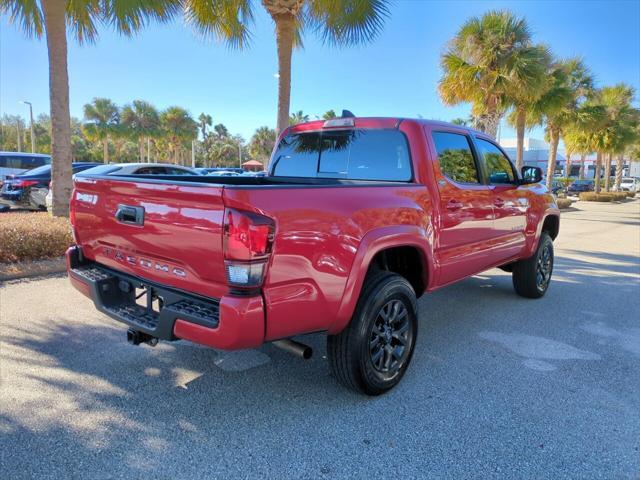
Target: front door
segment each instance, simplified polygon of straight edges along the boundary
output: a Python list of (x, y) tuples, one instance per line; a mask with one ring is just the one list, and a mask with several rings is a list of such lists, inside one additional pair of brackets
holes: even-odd
[(439, 233), (436, 249), (437, 263), (439, 267), (438, 285), (444, 285), (481, 271), (491, 262), (491, 245), (493, 225), (493, 199), (491, 187), (483, 184), (481, 174), (471, 146), (471, 141), (466, 132), (444, 131), (433, 131), (432, 136), (438, 161), (433, 163), (439, 195)]

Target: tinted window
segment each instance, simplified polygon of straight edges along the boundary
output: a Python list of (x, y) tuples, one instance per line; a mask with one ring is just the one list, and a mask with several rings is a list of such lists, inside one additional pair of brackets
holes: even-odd
[(433, 137), (441, 170), (449, 179), (462, 183), (479, 183), (479, 177), (477, 168), (468, 139), (465, 135), (441, 132), (434, 132)]
[(396, 130), (348, 130), (350, 131), (307, 132), (289, 135), (282, 139), (273, 157), (273, 176), (337, 178), (364, 180), (409, 181), (412, 177), (410, 157), (406, 140), (403, 134)]
[(516, 178), (511, 162), (505, 156), (497, 146), (487, 141), (480, 139), (476, 139), (476, 143), (478, 147), (480, 156), (485, 164), (487, 174), (490, 183), (495, 184), (514, 183)]
[(6, 168), (30, 170), (51, 163), (50, 157), (34, 157), (23, 155), (19, 156), (5, 155), (0, 155), (0, 167)]
[(180, 169), (176, 168), (167, 167), (166, 170), (168, 175), (192, 175), (193, 173), (187, 170)]
[(167, 169), (164, 167), (157, 167), (153, 166), (155, 167), (143, 167), (139, 168), (133, 172), (134, 174), (145, 175), (162, 175), (167, 174)]
[(23, 175), (35, 175), (50, 174), (51, 166), (49, 165), (46, 165), (35, 168), (23, 173)]

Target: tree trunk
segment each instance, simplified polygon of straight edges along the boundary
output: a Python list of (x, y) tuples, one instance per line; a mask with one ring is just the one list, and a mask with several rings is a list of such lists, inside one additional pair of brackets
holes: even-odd
[(69, 216), (69, 204), (72, 188), (72, 155), (69, 100), (69, 88), (67, 62), (66, 16), (66, 3), (58, 0), (41, 0), (45, 22), (49, 64), (50, 111), (52, 130), (51, 134), (52, 174), (52, 216)]
[(278, 81), (278, 99), (277, 132), (278, 134), (288, 127), (289, 123), (290, 96), (291, 86), (291, 61), (294, 37), (295, 25), (295, 19), (292, 14), (284, 13), (273, 16), (276, 26), (276, 34), (279, 78)]
[(605, 192), (609, 192), (610, 190), (610, 175), (612, 159), (612, 155), (610, 152), (607, 156), (605, 164)]
[(138, 136), (138, 143), (139, 153), (140, 163), (144, 163), (144, 139), (141, 135), (139, 138)]
[(624, 156), (623, 154), (619, 154), (617, 160), (616, 168), (615, 183), (615, 187), (616, 191), (620, 191), (621, 185), (622, 175), (624, 160)]
[(551, 191), (556, 162), (557, 152), (559, 140), (559, 133), (556, 129), (552, 128), (550, 130), (550, 148), (547, 169), (546, 187)]
[(103, 163), (108, 164), (109, 162), (109, 154), (108, 141), (108, 137), (105, 137), (105, 139), (103, 139)]
[(597, 152), (596, 156), (596, 160), (594, 176), (594, 189), (595, 193), (600, 193), (601, 175), (602, 158), (603, 154), (601, 152)]
[(571, 169), (572, 165), (571, 160), (571, 152), (567, 151), (566, 154), (567, 156), (565, 162), (565, 178), (569, 178), (571, 175)]
[(520, 172), (522, 168), (523, 164), (524, 139), (526, 122), (526, 112), (524, 107), (518, 107), (517, 113), (516, 124), (517, 139), (516, 158), (516, 167), (518, 172)]
[(586, 157), (585, 154), (581, 154), (579, 174), (578, 176), (579, 180), (583, 180), (585, 176), (585, 161)]

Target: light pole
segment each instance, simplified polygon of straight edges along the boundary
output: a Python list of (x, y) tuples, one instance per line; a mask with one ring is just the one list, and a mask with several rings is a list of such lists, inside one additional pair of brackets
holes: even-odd
[(241, 149), (242, 147), (240, 143), (238, 143), (238, 147), (239, 165), (240, 169), (242, 166), (242, 153)]
[(20, 103), (25, 104), (29, 106), (30, 116), (30, 127), (31, 143), (31, 147), (32, 153), (35, 153), (35, 144), (34, 127), (33, 114), (32, 103), (27, 101), (20, 101)]

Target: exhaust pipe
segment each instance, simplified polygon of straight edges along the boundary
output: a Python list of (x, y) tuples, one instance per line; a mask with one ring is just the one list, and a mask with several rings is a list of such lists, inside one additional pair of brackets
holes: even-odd
[(130, 328), (127, 331), (127, 342), (135, 346), (145, 343), (153, 347), (155, 347), (158, 343), (158, 338), (152, 336), (147, 334)]
[(293, 354), (307, 360), (311, 358), (313, 353), (313, 349), (309, 346), (293, 340), (289, 339), (283, 339), (281, 340), (277, 340), (272, 342), (273, 345), (283, 350)]

